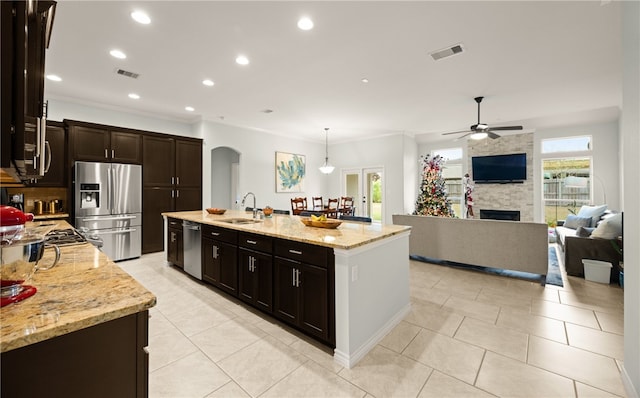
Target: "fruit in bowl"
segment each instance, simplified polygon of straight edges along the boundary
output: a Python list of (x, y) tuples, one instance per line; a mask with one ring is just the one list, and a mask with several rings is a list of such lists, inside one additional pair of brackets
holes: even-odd
[(266, 206), (263, 210), (264, 215), (268, 217), (269, 216), (271, 216), (273, 212), (273, 208), (269, 207), (271, 206)]
[(207, 208), (206, 211), (210, 214), (221, 215), (225, 213), (226, 211), (226, 209), (214, 208)]

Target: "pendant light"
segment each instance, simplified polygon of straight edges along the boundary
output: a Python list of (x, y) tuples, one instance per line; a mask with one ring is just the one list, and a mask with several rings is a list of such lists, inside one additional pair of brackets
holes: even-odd
[(328, 132), (329, 128), (324, 128), (325, 132), (325, 160), (324, 164), (318, 169), (324, 174), (329, 174), (333, 172), (334, 168), (335, 167), (331, 165), (328, 160)]

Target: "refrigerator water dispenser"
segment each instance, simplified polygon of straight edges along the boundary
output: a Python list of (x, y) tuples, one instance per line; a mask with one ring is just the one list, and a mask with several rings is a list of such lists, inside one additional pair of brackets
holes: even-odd
[(80, 193), (81, 197), (80, 206), (81, 209), (92, 208), (99, 208), (100, 196), (100, 184), (80, 184)]

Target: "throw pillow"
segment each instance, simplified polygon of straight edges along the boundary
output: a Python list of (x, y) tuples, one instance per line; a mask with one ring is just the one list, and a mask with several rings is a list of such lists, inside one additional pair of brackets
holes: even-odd
[(591, 236), (595, 238), (608, 239), (614, 239), (621, 235), (622, 235), (622, 215), (623, 214), (619, 213), (604, 220), (603, 220), (593, 232)]
[(591, 217), (582, 217), (574, 215), (568, 215), (565, 221), (563, 226), (567, 228), (573, 229), (577, 229), (579, 227), (590, 227), (592, 221)]
[(582, 206), (577, 215), (577, 216), (582, 217), (590, 217), (593, 221), (587, 226), (591, 227), (595, 227), (601, 216), (603, 215), (607, 208), (607, 205), (593, 206), (588, 206), (584, 205), (586, 206)]
[(590, 237), (595, 228), (583, 227), (581, 226), (576, 229), (576, 236), (581, 237)]

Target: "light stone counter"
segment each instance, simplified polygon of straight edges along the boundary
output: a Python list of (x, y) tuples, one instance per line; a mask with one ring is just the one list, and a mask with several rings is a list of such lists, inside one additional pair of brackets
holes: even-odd
[(410, 312), (409, 285), (409, 238), (411, 227), (398, 225), (379, 225), (345, 221), (336, 230), (304, 226), (299, 216), (275, 215), (253, 224), (230, 224), (221, 221), (230, 218), (252, 218), (251, 212), (237, 211), (228, 211), (223, 215), (210, 215), (204, 210), (198, 211), (163, 213), (165, 220), (165, 240), (167, 231), (166, 218), (169, 217), (300, 242), (333, 248), (334, 259), (335, 313), (335, 338), (334, 361), (350, 369)]
[(335, 229), (318, 228), (305, 226), (300, 220), (301, 217), (275, 214), (271, 217), (262, 219), (252, 224), (232, 224), (223, 222), (224, 219), (239, 218), (252, 219), (252, 212), (229, 210), (223, 215), (212, 215), (203, 210), (201, 211), (191, 211), (163, 213), (163, 216), (205, 224), (214, 225), (226, 228), (312, 244), (320, 246), (349, 250), (361, 246), (399, 234), (408, 232), (411, 228), (407, 226), (395, 225), (384, 225), (345, 221)]
[[(112, 261), (103, 253), (87, 242), (83, 244), (60, 247), (61, 255), (58, 265), (52, 269), (37, 271), (28, 284), (37, 287), (37, 294), (20, 302), (0, 308), (0, 352), (5, 352), (149, 309), (155, 305), (156, 297)], [(63, 221), (50, 221), (46, 223), (27, 223), (27, 227), (36, 227), (41, 224), (42, 233), (54, 229), (70, 228), (69, 224)], [(54, 249), (46, 249), (42, 260), (42, 264), (51, 264), (55, 255)]]

